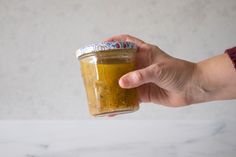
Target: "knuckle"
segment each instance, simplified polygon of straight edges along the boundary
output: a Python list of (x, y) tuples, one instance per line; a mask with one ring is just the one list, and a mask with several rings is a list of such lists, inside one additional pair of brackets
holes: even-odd
[(131, 36), (128, 34), (123, 34), (119, 35), (122, 36), (126, 38), (129, 38)]
[(128, 38), (131, 38), (131, 35), (127, 34), (124, 35)]
[(143, 75), (140, 71), (137, 71), (134, 73), (135, 79), (137, 82), (142, 82), (144, 80), (144, 76)]
[(152, 70), (153, 75), (158, 78), (160, 78), (163, 74), (163, 64), (154, 64)]
[(160, 48), (156, 45), (152, 45), (153, 47), (153, 49), (158, 50), (160, 50)]
[(126, 34), (126, 40), (128, 41), (132, 41), (133, 37), (130, 35)]

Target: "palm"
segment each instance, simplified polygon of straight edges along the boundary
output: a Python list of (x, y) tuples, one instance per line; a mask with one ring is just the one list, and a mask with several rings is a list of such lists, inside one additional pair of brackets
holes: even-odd
[(161, 88), (155, 84), (151, 83), (143, 85), (139, 87), (138, 86), (138, 91), (141, 103), (142, 102), (152, 102), (157, 104), (161, 104), (171, 106), (177, 106), (181, 105), (186, 104), (186, 99), (185, 101), (184, 94), (182, 93), (176, 93), (176, 94), (171, 91), (168, 91), (162, 88)]

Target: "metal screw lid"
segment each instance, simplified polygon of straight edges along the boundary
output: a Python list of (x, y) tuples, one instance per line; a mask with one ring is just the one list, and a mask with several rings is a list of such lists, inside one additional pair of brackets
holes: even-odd
[(79, 48), (76, 52), (76, 56), (77, 58), (85, 54), (92, 53), (92, 52), (96, 52), (100, 51), (98, 52), (104, 51), (118, 49), (137, 49), (137, 47), (134, 43), (130, 42), (118, 41), (113, 41), (111, 42), (104, 42), (92, 44), (82, 48)]

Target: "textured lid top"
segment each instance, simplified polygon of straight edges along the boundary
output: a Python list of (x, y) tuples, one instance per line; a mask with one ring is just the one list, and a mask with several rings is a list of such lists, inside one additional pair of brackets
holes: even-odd
[(77, 58), (85, 54), (87, 54), (93, 52), (104, 51), (116, 49), (137, 49), (136, 45), (134, 43), (121, 41), (113, 41), (111, 42), (104, 42), (92, 44), (85, 47), (81, 48), (76, 51), (76, 56)]

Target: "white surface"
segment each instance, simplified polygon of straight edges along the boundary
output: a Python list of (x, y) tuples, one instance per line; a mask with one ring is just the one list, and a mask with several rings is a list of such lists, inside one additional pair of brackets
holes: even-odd
[(235, 136), (236, 128), (236, 121), (230, 121), (159, 121), (155, 120), (145, 121), (138, 120), (120, 121), (115, 120), (97, 121), (96, 120), (92, 121), (85, 121), (17, 121), (4, 121), (0, 122), (0, 156), (5, 157), (91, 157), (105, 157), (109, 156), (116, 157), (126, 157), (130, 156), (141, 157), (155, 157), (157, 156), (166, 157), (235, 157), (236, 151), (236, 140)]
[[(148, 42), (156, 44), (173, 56), (193, 61), (197, 61), (208, 57), (214, 55), (222, 53), (225, 49), (236, 45), (236, 0), (180, 0), (176, 1), (170, 0), (131, 0), (127, 1), (123, 0), (118, 1), (114, 0), (101, 0), (97, 1), (91, 0), (51, 0), (47, 1), (39, 0), (0, 0), (0, 119), (86, 119), (90, 118), (88, 112), (85, 92), (80, 74), (79, 65), (75, 58), (75, 51), (80, 47), (91, 43), (96, 42), (115, 34), (126, 33), (134, 35)], [(155, 105), (143, 105), (140, 111), (133, 114), (125, 115), (115, 118), (119, 119), (236, 119), (236, 108), (235, 101), (210, 103), (178, 109), (173, 109), (162, 107)]]

